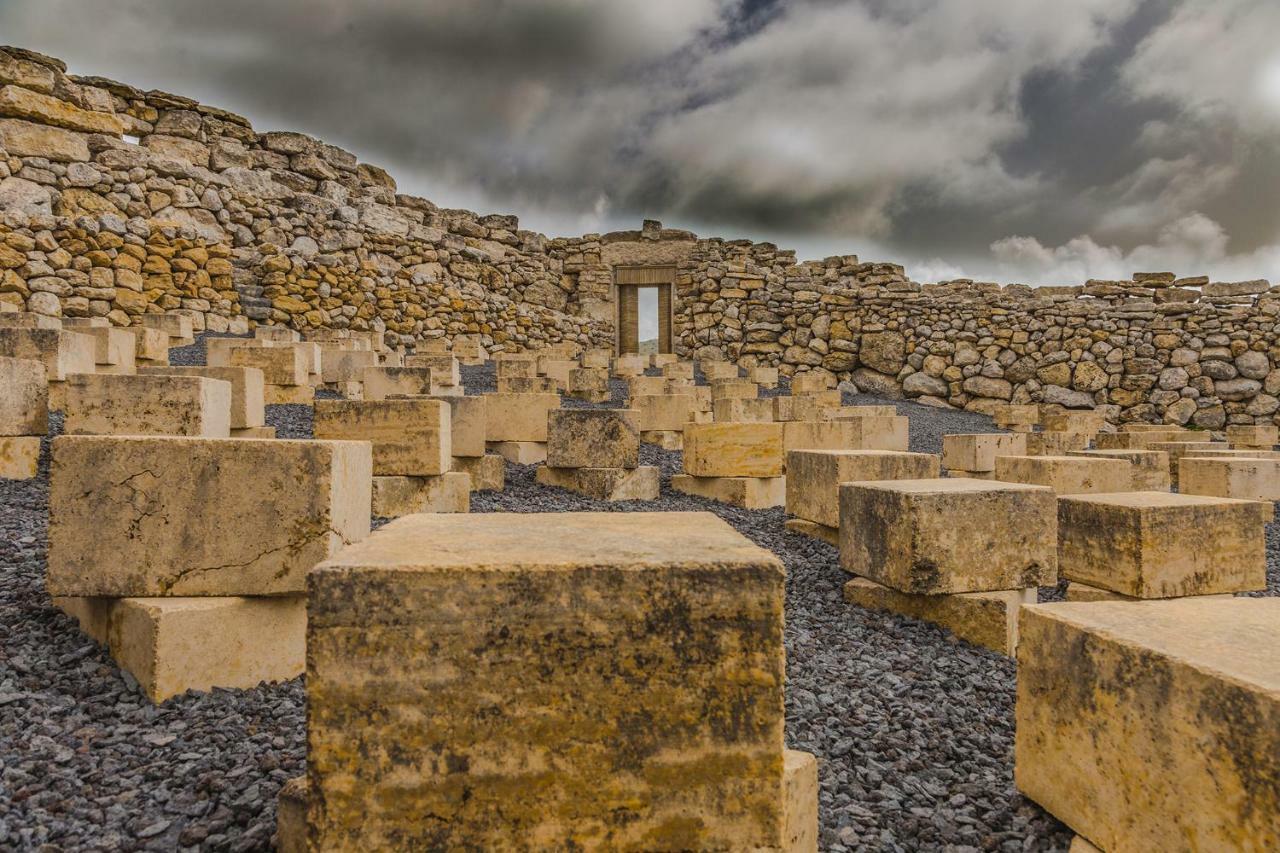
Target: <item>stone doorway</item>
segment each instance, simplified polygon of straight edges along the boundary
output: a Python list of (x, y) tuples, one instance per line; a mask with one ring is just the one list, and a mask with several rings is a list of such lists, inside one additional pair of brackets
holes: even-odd
[(621, 354), (655, 351), (659, 353), (672, 353), (672, 291), (674, 284), (675, 268), (670, 266), (658, 267), (617, 267), (614, 271), (617, 311), (616, 353)]

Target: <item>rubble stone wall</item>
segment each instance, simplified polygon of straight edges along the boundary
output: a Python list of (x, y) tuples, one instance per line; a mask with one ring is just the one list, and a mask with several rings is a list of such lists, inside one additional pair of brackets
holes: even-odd
[(1051, 289), (957, 281), (925, 286), (909, 281), (902, 266), (843, 256), (804, 262), (774, 244), (707, 238), (647, 221), (640, 230), (554, 239), (520, 228), (515, 217), (441, 208), (426, 199), (400, 193), (388, 172), (337, 147), (295, 132), (258, 132), (241, 116), (182, 97), (67, 73), (63, 62), (18, 48), (0, 48), (0, 299), (51, 316), (103, 316), (122, 326), (144, 312), (178, 311), (190, 314), (197, 329), (242, 330), (254, 323), (383, 330), (394, 345), (472, 333), (492, 350), (532, 348), (559, 342), (611, 347), (615, 336), (615, 266), (674, 267), (673, 341), (679, 354), (778, 366), (783, 373), (823, 369), (866, 390), (982, 411), (1004, 401), (1057, 403), (1074, 409), (1100, 406), (1111, 421), (1148, 420), (1216, 427), (1225, 423), (1280, 422), (1279, 296), (1266, 281), (1223, 283), (1161, 275)]

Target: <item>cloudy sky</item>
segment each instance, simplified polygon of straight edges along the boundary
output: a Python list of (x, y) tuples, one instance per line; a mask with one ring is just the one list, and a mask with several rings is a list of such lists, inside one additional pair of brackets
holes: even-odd
[(711, 235), (775, 240), (809, 257), (854, 252), (866, 259), (902, 261), (917, 281), (957, 275), (1055, 285), (1155, 268), (1231, 279), (1280, 276), (1280, 0), (507, 0), (0, 0), (0, 39), (67, 59), (73, 70), (188, 95), (248, 115), (258, 129), (300, 129), (344, 146), (395, 173), (403, 189), (451, 206), (520, 214), (523, 225), (555, 235), (636, 227), (643, 216)]

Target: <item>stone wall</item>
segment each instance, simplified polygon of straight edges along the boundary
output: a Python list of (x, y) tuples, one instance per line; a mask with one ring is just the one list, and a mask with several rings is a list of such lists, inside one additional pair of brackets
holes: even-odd
[(241, 116), (168, 93), (140, 90), (107, 79), (70, 76), (60, 61), (15, 48), (0, 48), (0, 299), (47, 315), (104, 316), (121, 325), (146, 312), (183, 311), (203, 330), (247, 329), (251, 323), (385, 330), (392, 344), (411, 348), (419, 340), (475, 333), (490, 350), (532, 348), (566, 340), (583, 346), (612, 346), (617, 306), (612, 274), (618, 265), (674, 267), (673, 341), (679, 354), (778, 366), (784, 374), (823, 369), (866, 390), (980, 411), (1005, 401), (1055, 403), (1074, 408), (1101, 407), (1110, 421), (1148, 420), (1216, 427), (1225, 423), (1280, 422), (1279, 295), (1264, 281), (1225, 283), (1138, 274), (1133, 281), (1046, 288), (954, 281), (929, 286), (911, 282), (898, 264), (861, 262), (853, 255), (804, 262), (773, 244), (705, 237), (647, 222), (640, 230), (552, 239), (520, 228), (515, 217), (441, 208), (426, 199), (398, 193), (392, 176), (336, 147), (294, 132), (257, 132)]

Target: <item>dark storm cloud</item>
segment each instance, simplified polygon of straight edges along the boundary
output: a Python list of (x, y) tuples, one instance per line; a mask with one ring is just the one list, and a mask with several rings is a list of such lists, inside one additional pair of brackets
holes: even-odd
[(1280, 24), (1280, 5), (1266, 0), (965, 0), (792, 0), (221, 0), (8, 0), (0, 5), (0, 37), (68, 59), (74, 70), (177, 91), (249, 115), (259, 128), (294, 127), (343, 145), (393, 170), (405, 188), (441, 202), (522, 213), (526, 225), (561, 232), (633, 226), (644, 215), (718, 234), (804, 239), (817, 251), (880, 249), (908, 261), (919, 278), (962, 271), (1045, 282), (1070, 276), (1123, 274), (1127, 265), (1155, 259), (1254, 275), (1279, 274), (1280, 190), (1280, 54), (1272, 42)]

